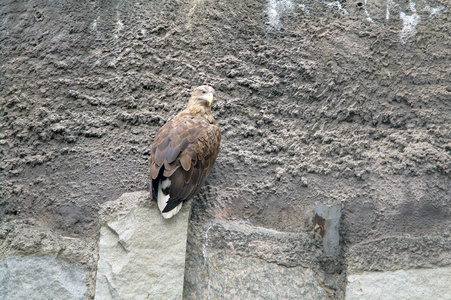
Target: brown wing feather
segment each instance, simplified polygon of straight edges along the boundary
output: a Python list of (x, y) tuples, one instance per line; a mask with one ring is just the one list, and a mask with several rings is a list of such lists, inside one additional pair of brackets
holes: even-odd
[[(185, 200), (193, 196), (195, 191), (198, 191), (201, 185), (210, 172), (214, 161), (208, 158), (213, 156), (216, 157), (219, 151), (220, 135), (218, 126), (215, 124), (211, 124), (206, 120), (202, 118), (194, 118), (187, 122), (189, 126), (187, 140), (191, 142), (186, 146), (186, 151), (181, 152), (178, 158), (181, 165), (184, 164), (183, 168), (180, 168), (180, 178), (176, 172), (171, 178), (171, 183), (170, 197), (172, 201), (181, 200)], [(176, 185), (171, 184), (176, 180)], [(171, 194), (172, 188), (174, 188), (173, 194)]]
[(151, 176), (153, 196), (156, 199), (156, 188), (155, 184), (160, 176), (169, 177), (171, 184), (169, 192), (171, 201), (176, 201), (185, 200), (195, 195), (199, 190), (205, 179), (210, 172), (219, 151), (220, 139), (220, 132), (219, 128), (215, 122), (211, 123), (206, 119), (202, 117), (194, 117), (183, 113), (176, 117), (173, 121), (164, 125), (158, 133), (152, 146), (150, 162), (151, 162)]
[(201, 169), (199, 161), (196, 165), (192, 166), (193, 172), (192, 171), (192, 176), (190, 180), (191, 183), (196, 186), (199, 185), (201, 177), (202, 177), (202, 172), (204, 172), (205, 171)]
[(182, 173), (185, 171), (181, 168), (179, 168), (174, 174), (171, 178), (171, 183), (169, 192), (171, 201), (183, 200), (185, 199), (180, 199), (179, 195), (183, 190), (185, 184)]

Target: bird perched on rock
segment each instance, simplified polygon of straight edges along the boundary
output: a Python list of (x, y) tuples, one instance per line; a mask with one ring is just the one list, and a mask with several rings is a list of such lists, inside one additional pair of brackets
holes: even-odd
[(170, 218), (179, 212), (183, 202), (197, 194), (211, 170), (219, 151), (221, 137), (219, 128), (210, 110), (213, 102), (214, 91), (212, 87), (204, 85), (194, 89), (185, 110), (179, 113), (175, 118), (164, 125), (157, 134), (151, 149), (150, 162), (151, 190), (152, 197), (158, 204), (164, 218)]

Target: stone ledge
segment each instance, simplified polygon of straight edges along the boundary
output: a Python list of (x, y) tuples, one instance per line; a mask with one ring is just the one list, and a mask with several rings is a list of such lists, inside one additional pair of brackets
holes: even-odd
[(72, 299), (77, 300), (88, 299), (89, 295), (87, 283), (90, 273), (87, 268), (76, 264), (70, 264), (53, 256), (36, 257), (34, 256), (14, 256), (6, 258), (0, 266), (0, 299)]
[(189, 246), (192, 250), (188, 252), (184, 295), (186, 299), (328, 299), (328, 295), (321, 282), (317, 266), (317, 262), (323, 255), (321, 243), (312, 240), (313, 235), (305, 232), (282, 232), (257, 226), (241, 221), (232, 221), (216, 220), (206, 228), (199, 228), (194, 223), (190, 229)]
[(187, 230), (190, 211), (190, 202), (186, 203), (180, 212), (174, 217), (168, 220), (163, 218), (155, 203), (150, 198), (148, 192), (124, 193), (119, 199), (102, 204), (100, 215), (101, 227), (100, 231), (99, 256), (96, 286), (96, 299), (102, 300), (113, 299), (181, 299), (183, 292)]
[(207, 289), (208, 299), (301, 299), (324, 300), (328, 299), (327, 295), (319, 283), (315, 273), (312, 269), (300, 267), (287, 267), (279, 265), (275, 263), (269, 263), (263, 260), (249, 257), (243, 257), (235, 255), (229, 255), (222, 252), (218, 252), (208, 258), (207, 265), (209, 276)]
[(348, 283), (346, 291), (346, 300), (375, 299), (423, 300), (424, 299), (451, 299), (451, 291), (450, 287), (451, 277), (451, 268), (437, 268), (433, 269), (417, 269), (381, 272), (366, 272), (348, 275)]
[[(95, 247), (96, 241), (92, 239), (64, 236), (44, 226), (36, 220), (30, 219), (22, 220), (18, 219), (0, 223), (0, 267), (3, 278), (0, 283), (0, 299), (46, 299), (45, 295), (57, 295), (58, 299), (91, 299), (94, 295), (94, 281), (97, 256)], [(65, 286), (85, 286), (79, 288), (80, 293), (70, 294), (70, 289), (65, 292)], [(60, 281), (51, 279), (58, 274), (64, 277)], [(29, 274), (24, 277), (13, 274)], [(18, 282), (20, 277), (23, 283)], [(46, 291), (41, 291), (44, 286)], [(19, 288), (22, 284), (24, 288)], [(31, 293), (36, 290), (36, 293)]]
[(346, 257), (348, 268), (348, 272), (354, 273), (364, 271), (394, 271), (403, 269), (420, 268), (430, 268), (443, 267), (451, 265), (451, 240), (446, 238), (435, 236), (429, 237), (389, 237), (362, 243), (352, 246), (347, 253)]

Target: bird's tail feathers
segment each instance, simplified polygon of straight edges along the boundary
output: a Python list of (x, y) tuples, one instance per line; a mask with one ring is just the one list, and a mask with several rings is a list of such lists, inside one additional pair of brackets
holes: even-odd
[[(162, 214), (165, 219), (168, 219), (172, 217), (179, 212), (182, 207), (182, 202), (176, 203), (170, 203), (169, 200), (170, 200), (169, 189), (171, 182), (169, 178), (165, 178), (165, 179), (160, 181), (158, 185), (158, 191), (157, 200), (158, 206)], [(168, 211), (166, 210), (171, 209)]]

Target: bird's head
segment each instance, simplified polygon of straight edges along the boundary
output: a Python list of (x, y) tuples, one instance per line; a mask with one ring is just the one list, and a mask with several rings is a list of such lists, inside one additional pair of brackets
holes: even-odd
[(192, 105), (199, 106), (203, 106), (209, 108), (210, 108), (213, 102), (214, 94), (215, 90), (211, 87), (206, 85), (202, 85), (194, 89), (191, 96), (188, 106), (194, 106)]

